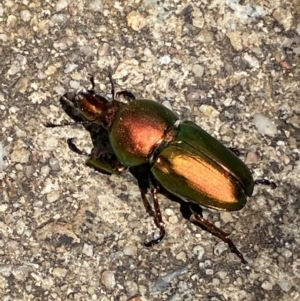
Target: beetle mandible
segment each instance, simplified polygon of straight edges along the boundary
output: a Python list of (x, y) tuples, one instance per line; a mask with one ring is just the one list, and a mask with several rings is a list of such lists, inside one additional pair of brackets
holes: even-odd
[[(189, 202), (190, 213), (190, 221), (223, 240), (240, 259), (242, 263), (247, 263), (246, 259), (229, 238), (229, 235), (205, 219), (195, 208), (194, 204), (222, 211), (234, 211), (239, 210), (245, 206), (248, 197), (252, 196), (254, 184), (264, 184), (276, 188), (275, 183), (265, 179), (254, 180), (248, 167), (237, 156), (233, 150), (229, 149), (193, 122), (180, 120), (176, 114), (164, 106), (154, 101), (145, 99), (136, 99), (132, 93), (125, 90), (115, 93), (114, 84), (111, 71), (109, 73), (112, 97), (111, 101), (95, 92), (94, 78), (91, 76), (92, 89), (79, 92), (72, 101), (79, 112), (85, 117), (86, 121), (73, 123), (92, 123), (100, 125), (106, 129), (112, 150), (109, 154), (102, 150), (93, 149), (92, 154), (87, 154), (77, 148), (72, 139), (68, 139), (69, 147), (76, 153), (88, 156), (87, 165), (109, 174), (119, 174), (128, 169), (138, 179), (142, 198), (148, 212), (152, 213), (156, 224), (160, 230), (160, 236), (146, 243), (148, 247), (158, 243), (165, 237), (165, 228), (159, 206), (157, 194), (160, 185), (172, 194)], [(154, 213), (146, 196), (149, 187), (151, 192), (154, 208)], [(72, 125), (72, 123), (64, 124), (48, 123), (44, 126), (51, 127)], [(141, 177), (146, 177), (147, 185), (143, 187)], [(121, 96), (127, 99), (127, 103), (116, 100)]]

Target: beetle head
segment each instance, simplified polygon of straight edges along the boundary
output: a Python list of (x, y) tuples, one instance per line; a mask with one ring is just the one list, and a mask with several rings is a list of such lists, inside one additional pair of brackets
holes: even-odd
[(98, 123), (102, 123), (101, 120), (102, 115), (107, 109), (107, 108), (109, 101), (105, 98), (88, 90), (84, 90), (78, 94), (75, 98), (76, 105), (77, 107), (88, 120), (91, 121)]

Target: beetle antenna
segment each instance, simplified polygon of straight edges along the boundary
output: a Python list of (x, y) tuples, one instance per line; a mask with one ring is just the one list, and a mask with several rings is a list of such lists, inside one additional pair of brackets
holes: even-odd
[(87, 74), (90, 76), (90, 80), (92, 87), (91, 91), (95, 91), (95, 86), (94, 75), (90, 74)]
[(108, 75), (110, 82), (111, 86), (112, 102), (116, 101), (115, 100), (115, 91), (114, 82), (112, 77), (112, 73), (111, 70), (109, 70)]
[(44, 126), (48, 128), (62, 127), (67, 126), (71, 126), (84, 125), (88, 125), (92, 123), (91, 121), (84, 121), (72, 122), (64, 121), (61, 123), (55, 123), (49, 122), (43, 123)]

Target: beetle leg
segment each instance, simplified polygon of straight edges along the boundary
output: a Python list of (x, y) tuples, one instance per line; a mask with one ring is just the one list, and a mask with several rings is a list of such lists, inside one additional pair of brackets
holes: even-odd
[(232, 152), (238, 157), (241, 155), (240, 151), (236, 148), (235, 148), (229, 147), (231, 148), (227, 148)]
[(269, 179), (258, 179), (254, 181), (254, 184), (257, 185), (258, 185), (258, 184), (271, 186), (272, 189), (274, 189), (278, 186), (272, 181), (267, 180)]
[(205, 219), (203, 217), (201, 213), (196, 212), (192, 209), (192, 205), (190, 203), (190, 209), (192, 213), (189, 219), (194, 224), (200, 227), (206, 231), (219, 238), (226, 243), (229, 247), (232, 253), (236, 254), (240, 259), (243, 264), (247, 264), (248, 263), (245, 259), (243, 255), (236, 247), (232, 241), (228, 236), (229, 236), (229, 234), (223, 231)]
[(125, 99), (130, 100), (134, 100), (136, 99), (135, 95), (131, 92), (126, 90), (121, 90), (123, 91), (120, 91), (116, 93), (116, 97), (119, 98), (121, 96), (123, 96)]
[(70, 138), (66, 140), (70, 149), (70, 150), (80, 155), (83, 155), (88, 157), (87, 162), (86, 160), (86, 165), (100, 172), (108, 174), (114, 174), (118, 175), (126, 170), (126, 167), (124, 166), (113, 158), (109, 160), (102, 155), (101, 157), (101, 152), (96, 152), (94, 147), (91, 154), (89, 154), (81, 150), (76, 146), (74, 142), (74, 138)]
[(68, 138), (67, 141), (68, 147), (69, 145), (70, 150), (80, 155), (88, 156), (88, 157), (91, 155), (81, 150), (76, 146), (74, 142), (74, 138)]
[(159, 228), (160, 232), (160, 236), (156, 239), (154, 239), (148, 242), (146, 242), (143, 244), (147, 247), (151, 247), (161, 242), (163, 239), (165, 235), (165, 228), (160, 209), (157, 194), (157, 187), (152, 187), (151, 190), (152, 198), (153, 196), (154, 209), (155, 217), (154, 215), (156, 226)]

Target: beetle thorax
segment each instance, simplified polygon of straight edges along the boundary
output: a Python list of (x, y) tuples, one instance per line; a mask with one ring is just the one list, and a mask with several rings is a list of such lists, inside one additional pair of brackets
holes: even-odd
[(139, 100), (120, 109), (117, 113), (114, 120), (110, 137), (111, 143), (115, 153), (122, 164), (129, 166), (133, 166), (141, 164), (149, 160), (154, 150), (162, 143), (169, 128), (172, 127), (177, 118), (178, 117), (174, 114), (169, 115), (165, 113), (166, 108), (163, 107), (164, 111), (160, 112), (161, 105), (157, 103), (144, 100)]

